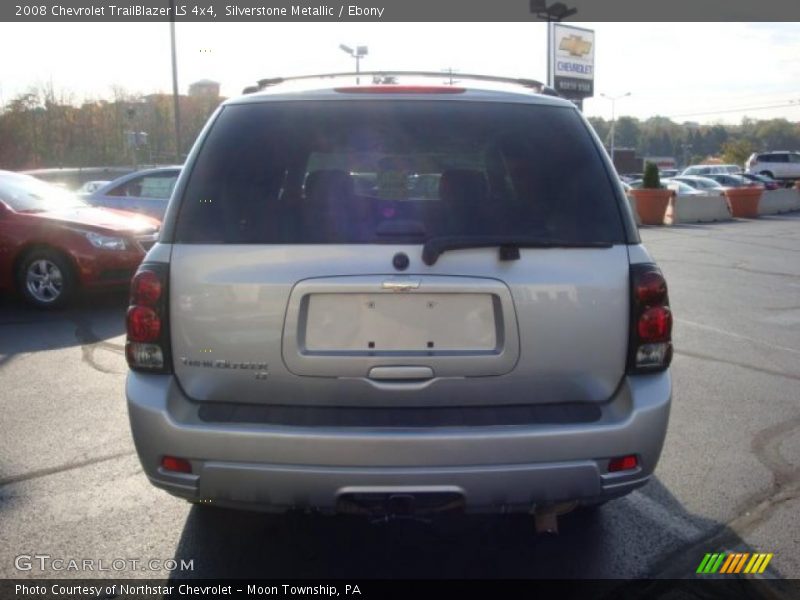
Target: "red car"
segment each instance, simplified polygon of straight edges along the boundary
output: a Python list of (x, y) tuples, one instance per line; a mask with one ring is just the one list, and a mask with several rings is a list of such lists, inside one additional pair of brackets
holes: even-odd
[(156, 241), (160, 228), (160, 221), (144, 215), (122, 211), (92, 207), (73, 194), (29, 176), (0, 170), (0, 289), (17, 291), (29, 304), (41, 308), (54, 308), (62, 306), (80, 289), (101, 289), (127, 285), (146, 252)]

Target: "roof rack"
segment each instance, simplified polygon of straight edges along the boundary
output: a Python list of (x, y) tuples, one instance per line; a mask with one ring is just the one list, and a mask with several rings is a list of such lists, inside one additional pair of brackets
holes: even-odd
[[(345, 72), (295, 76), (267, 78), (258, 80), (257, 85), (245, 88), (242, 93), (247, 94), (263, 90), (267, 88), (288, 82), (304, 80), (352, 77), (377, 77), (381, 78), (392, 77), (435, 77), (439, 78), (450, 76), (449, 72), (423, 71), (362, 71), (358, 72)], [(560, 96), (554, 89), (536, 80), (523, 78), (515, 78), (494, 76), (478, 74), (471, 74), (457, 73), (458, 80), (464, 79), (502, 83), (521, 86), (545, 95)]]

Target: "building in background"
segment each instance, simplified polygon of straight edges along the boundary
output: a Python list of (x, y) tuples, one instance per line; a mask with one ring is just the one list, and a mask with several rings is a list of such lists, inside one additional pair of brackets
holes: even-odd
[(618, 174), (622, 175), (635, 174), (639, 174), (643, 173), (643, 159), (636, 156), (636, 150), (631, 148), (616, 148), (614, 154), (614, 165)]
[(678, 165), (675, 157), (667, 156), (649, 156), (644, 159), (645, 162), (650, 162), (655, 163), (659, 170), (670, 169), (677, 169)]
[(200, 97), (219, 98), (220, 92), (220, 83), (207, 79), (202, 79), (190, 84), (188, 94), (191, 97)]

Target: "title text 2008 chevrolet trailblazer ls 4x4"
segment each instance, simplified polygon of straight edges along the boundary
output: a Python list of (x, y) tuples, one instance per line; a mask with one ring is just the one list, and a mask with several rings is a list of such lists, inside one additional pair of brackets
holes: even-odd
[(467, 511), (551, 513), (570, 505), (595, 505), (643, 486), (654, 471), (665, 436), (670, 405), (671, 318), (665, 280), (641, 243), (625, 197), (601, 144), (574, 104), (546, 93), (499, 83), (492, 90), (433, 85), (369, 85), (293, 91), (292, 84), (264, 80), (259, 90), (228, 101), (217, 110), (194, 146), (171, 199), (160, 238), (134, 278), (128, 315), (128, 404), (134, 440), (146, 474), (153, 484), (185, 499), (225, 506), (280, 511), (292, 509), (414, 515), (457, 507)]

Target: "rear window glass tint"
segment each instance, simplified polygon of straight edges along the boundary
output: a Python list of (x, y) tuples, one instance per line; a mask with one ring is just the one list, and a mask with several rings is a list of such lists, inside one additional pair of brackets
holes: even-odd
[(587, 128), (574, 110), (559, 107), (481, 102), (361, 100), (316, 102), (272, 102), (228, 106), (222, 111), (203, 144), (183, 194), (176, 230), (176, 241), (194, 243), (385, 243), (419, 241), (435, 236), (492, 235), (539, 235), (576, 242), (624, 242), (624, 233), (614, 189)]

